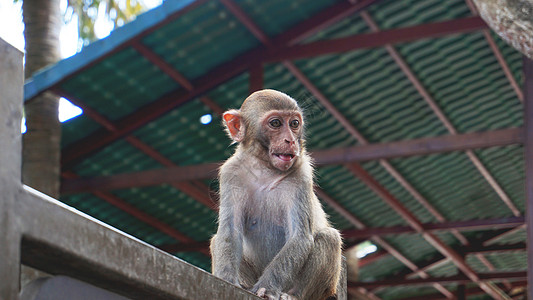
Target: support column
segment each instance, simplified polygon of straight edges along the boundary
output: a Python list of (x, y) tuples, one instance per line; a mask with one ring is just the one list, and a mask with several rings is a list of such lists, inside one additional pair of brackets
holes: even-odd
[(22, 188), (21, 179), (21, 134), (20, 130), (22, 114), (23, 92), (23, 53), (16, 49), (0, 38), (0, 171), (0, 300), (7, 300), (16, 299), (19, 291), (20, 265), (20, 232), (19, 223), (14, 212), (16, 199)]
[(526, 213), (527, 235), (528, 272), (528, 291), (529, 297), (533, 297), (533, 273), (531, 270), (533, 267), (533, 189), (533, 61), (524, 56), (523, 61), (524, 79), (524, 84), (523, 88), (524, 92), (524, 127), (525, 131), (524, 136), (525, 172), (526, 202)]
[(263, 89), (263, 65), (261, 64), (254, 64), (249, 70), (250, 77), (249, 78), (249, 92), (250, 94), (256, 91)]

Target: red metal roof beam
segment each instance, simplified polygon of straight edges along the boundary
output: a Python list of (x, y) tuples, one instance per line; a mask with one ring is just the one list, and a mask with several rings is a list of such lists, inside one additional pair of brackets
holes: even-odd
[[(510, 218), (460, 221), (456, 222), (434, 223), (426, 223), (421, 225), (424, 231), (448, 231), (453, 230), (466, 231), (491, 230), (505, 228), (513, 228), (521, 225), (525, 222), (524, 217), (512, 217)], [(396, 226), (392, 227), (370, 228), (364, 229), (346, 230), (342, 231), (343, 238), (363, 238), (375, 235), (383, 236), (384, 235), (408, 233), (417, 233), (412, 227), (406, 226)]]
[[(348, 287), (357, 287), (374, 288), (384, 286), (410, 286), (425, 285), (437, 283), (445, 284), (456, 283), (469, 283), (471, 282), (469, 278), (463, 275), (455, 275), (455, 276), (408, 279), (399, 279), (385, 280), (370, 282), (348, 282)], [(478, 274), (481, 281), (495, 280), (514, 279), (522, 280), (527, 277), (527, 271), (519, 271), (517, 272), (498, 272), (482, 273)]]
[(264, 83), (263, 69), (263, 65), (261, 64), (257, 64), (253, 66), (252, 66), (249, 71), (249, 92), (250, 94), (256, 91), (263, 89)]
[[(444, 299), (441, 295), (434, 293), (436, 294), (429, 294), (421, 296), (411, 297), (405, 298), (401, 298), (401, 300), (444, 300), (445, 298)], [(483, 290), (478, 287), (473, 287), (465, 290), (465, 295), (468, 296), (472, 296), (486, 294)], [(518, 288), (519, 287), (526, 287), (527, 285), (527, 281), (522, 280), (520, 281), (514, 281), (513, 283), (514, 287)], [(501, 288), (505, 288), (503, 285), (499, 284), (496, 285)], [(515, 296), (520, 296), (518, 295), (512, 295)]]
[[(378, 236), (375, 235), (371, 237), (372, 241), (383, 249), (385, 250), (414, 272), (418, 272), (422, 278), (426, 278), (430, 276), (419, 269), (417, 265), (411, 261), (386, 241)], [(334, 199), (328, 195), (322, 190), (316, 187), (317, 196), (349, 221), (356, 227), (360, 229), (364, 229), (367, 227), (359, 220), (350, 212), (343, 207)], [(433, 284), (434, 288), (441, 292), (441, 293), (449, 298), (453, 298), (453, 294), (440, 284), (437, 283)], [(374, 295), (367, 291), (362, 291), (370, 295)]]
[(403, 205), (400, 201), (393, 196), (389, 191), (382, 186), (365, 170), (358, 164), (345, 165), (351, 171), (363, 182), (390, 206), (414, 229), (422, 235), (424, 239), (445, 256), (452, 260), (454, 263), (469, 279), (477, 284), (490, 295), (496, 299), (504, 299), (502, 295), (500, 295), (498, 291), (489, 285), (481, 281), (479, 276), (466, 262), (463, 257), (462, 257), (451, 248), (434, 235), (424, 230), (422, 223), (408, 210)]
[(358, 49), (381, 47), (390, 44), (395, 44), (430, 38), (435, 38), (447, 35), (472, 32), (488, 28), (487, 23), (477, 16), (460, 19), (456, 19), (442, 22), (425, 24), (370, 33), (362, 34), (341, 38), (317, 41), (301, 45), (295, 45), (270, 51), (265, 55), (264, 62), (270, 62), (300, 59), (335, 53), (341, 53), (351, 51)]
[[(500, 146), (520, 143), (522, 138), (522, 130), (517, 128), (489, 132), (447, 136), (378, 144), (370, 144), (344, 148), (323, 150), (310, 153), (318, 166), (324, 165), (343, 164), (358, 161), (409, 156), (414, 155), (424, 155), (443, 152), (495, 146)], [(217, 173), (217, 169), (221, 163), (213, 163), (185, 166), (174, 166), (163, 162), (166, 168), (106, 176), (64, 181), (62, 185), (62, 193), (89, 191), (95, 189), (106, 190), (175, 183), (182, 181), (187, 181), (214, 178)], [(159, 160), (163, 159), (152, 152), (153, 157)], [(134, 138), (130, 136), (128, 140)]]

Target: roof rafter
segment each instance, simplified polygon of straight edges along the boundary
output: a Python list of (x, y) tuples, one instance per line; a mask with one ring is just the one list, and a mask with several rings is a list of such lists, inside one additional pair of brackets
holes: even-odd
[(249, 74), (250, 74), (249, 81), (249, 92), (250, 94), (254, 92), (262, 89), (264, 84), (263, 71), (263, 65), (259, 63), (250, 67)]
[[(416, 76), (397, 50), (391, 45), (391, 44), (387, 44), (385, 47), (389, 54), (411, 82), (425, 101), (430, 107), (438, 118), (451, 134), (458, 134), (457, 130), (446, 116), (439, 106)], [(493, 189), (498, 194), (501, 199), (509, 208), (515, 216), (521, 216), (520, 212), (509, 197), (475, 154), (471, 151), (467, 149), (466, 153), (470, 160)], [(368, 13), (364, 12), (360, 14), (374, 32), (382, 32)]]
[[(525, 221), (525, 217), (512, 217), (510, 218), (475, 220), (439, 223), (427, 223), (421, 224), (423, 229), (426, 231), (444, 231), (457, 230), (461, 231), (484, 230), (507, 228), (513, 228), (522, 225)], [(342, 233), (344, 238), (362, 238), (377, 235), (381, 236), (384, 235), (408, 233), (413, 233), (417, 232), (411, 227), (407, 226), (393, 226), (395, 227), (369, 228), (363, 230), (359, 229), (355, 230), (344, 230)]]
[[(452, 247), (455, 251), (464, 255), (492, 252), (523, 251), (523, 243), (519, 243), (510, 245), (497, 245), (487, 246), (487, 242), (499, 236), (506, 235), (510, 233), (515, 232), (517, 228), (521, 228), (523, 225), (510, 229), (498, 229), (485, 234), (482, 238), (471, 239), (467, 241), (467, 245), (458, 246)], [(451, 263), (450, 259), (444, 256), (440, 253), (436, 253), (432, 258), (426, 260), (423, 265), (420, 266), (420, 271), (413, 272), (407, 269), (397, 274), (394, 278), (404, 278), (406, 279), (418, 277), (421, 271), (425, 272), (441, 266), (447, 263)], [(375, 293), (382, 289), (382, 287), (377, 288), (370, 290)]]
[[(310, 152), (317, 166), (351, 163), (352, 162), (374, 160), (379, 159), (381, 164), (387, 164), (384, 158), (405, 157), (415, 155), (425, 155), (429, 154), (497, 146), (501, 146), (521, 143), (522, 137), (522, 130), (517, 128), (487, 132), (445, 136), (378, 144), (364, 144), (352, 147), (314, 151)], [(64, 180), (62, 184), (62, 193), (69, 193), (96, 190), (106, 190), (164, 184), (171, 184), (186, 181), (215, 178), (218, 167), (223, 162), (184, 166), (175, 166), (161, 161), (167, 168), (88, 178), (83, 178), (72, 180)], [(135, 139), (131, 135), (126, 140)]]
[(482, 281), (476, 272), (466, 263), (465, 259), (436, 236), (429, 232), (425, 231), (420, 221), (397, 199), (365, 170), (359, 165), (355, 164), (351, 164), (346, 167), (351, 171), (373, 191), (398, 213), (411, 227), (421, 234), (424, 239), (445, 256), (449, 258), (469, 279), (479, 285), (483, 290), (496, 299), (504, 299), (498, 290)]
[[(182, 74), (172, 66), (166, 62), (160, 57), (150, 49), (138, 41), (131, 46), (143, 56), (154, 64), (162, 71), (170, 77), (188, 91), (193, 91), (194, 87), (192, 83)], [(224, 111), (221, 107), (208, 97), (204, 96), (200, 97), (200, 101), (208, 107), (214, 112), (220, 116)]]
[[(360, 144), (367, 145), (368, 141), (351, 123), (341, 112), (337, 110), (333, 104), (326, 97), (292, 62), (284, 62), (285, 65), (293, 74), (319, 101), (343, 126)], [(384, 168), (422, 205), (434, 216), (436, 217), (439, 222), (444, 222), (445, 218), (394, 168), (386, 159), (380, 159), (380, 165)], [(459, 233), (455, 231), (451, 232), (463, 243), (465, 243), (465, 238)]]
[[(436, 294), (430, 294), (422, 296), (412, 297), (406, 298), (402, 298), (402, 300), (433, 300), (444, 299), (441, 295), (434, 293)], [(484, 291), (482, 290), (478, 287), (471, 287), (473, 288), (469, 288), (465, 289), (465, 296), (472, 296), (484, 294)], [(514, 287), (523, 287), (527, 286), (527, 281), (523, 280), (519, 280), (521, 281), (514, 281), (513, 284)], [(506, 288), (501, 284), (497, 284), (495, 285), (501, 288)], [(518, 295), (513, 295), (513, 297), (516, 296), (520, 296)], [(507, 291), (511, 293), (511, 290)]]
[(435, 38), (451, 34), (466, 33), (487, 28), (487, 24), (478, 16), (460, 19), (419, 25), (409, 27), (392, 29), (378, 32), (361, 34), (342, 38), (324, 40), (272, 50), (266, 53), (263, 59), (264, 62), (273, 62), (306, 58), (329, 54), (346, 52), (358, 49), (380, 47), (389, 44), (393, 44), (418, 40), (428, 38)]
[[(397, 286), (420, 285), (425, 285), (437, 283), (445, 284), (456, 283), (469, 283), (471, 279), (463, 275), (453, 275), (455, 276), (422, 278), (412, 279), (397, 279), (368, 282), (348, 282), (349, 287), (359, 287), (372, 288), (384, 286)], [(516, 272), (500, 272), (480, 273), (478, 274), (480, 282), (481, 281), (511, 279), (524, 279), (528, 276), (526, 271), (518, 271)]]
[[(403, 264), (414, 272), (418, 272), (422, 278), (426, 278), (430, 276), (420, 269), (417, 265), (402, 254), (396, 249), (386, 241), (377, 235), (374, 235), (369, 238), (379, 246), (401, 262)], [(322, 190), (318, 188), (315, 188), (317, 195), (320, 199), (326, 203), (345, 218), (353, 225), (357, 228), (363, 230), (367, 228), (359, 219)], [(441, 292), (441, 293), (449, 298), (453, 298), (453, 294), (441, 285), (435, 282), (434, 287)], [(370, 292), (365, 290), (364, 293), (368, 295), (374, 295)]]

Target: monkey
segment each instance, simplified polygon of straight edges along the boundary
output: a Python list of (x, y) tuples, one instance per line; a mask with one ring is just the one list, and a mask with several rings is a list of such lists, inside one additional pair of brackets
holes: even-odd
[(331, 226), (314, 190), (314, 171), (311, 159), (305, 148), (303, 113), (295, 100), (282, 92), (267, 89), (255, 92), (246, 98), (239, 110), (229, 110), (223, 114), (223, 123), (229, 136), (237, 146), (235, 152), (219, 169), (220, 198), (217, 233), (211, 238), (212, 271), (214, 275), (242, 288), (246, 289), (264, 299), (295, 299), (308, 300), (325, 299), (336, 294), (336, 288), (340, 277), (342, 240), (338, 231)]

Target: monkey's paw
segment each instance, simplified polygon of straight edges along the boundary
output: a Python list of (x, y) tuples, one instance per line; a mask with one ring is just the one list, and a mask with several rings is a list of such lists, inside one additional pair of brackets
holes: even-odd
[(256, 294), (260, 297), (264, 299), (271, 300), (298, 300), (297, 298), (293, 296), (286, 293), (275, 293), (273, 294), (269, 292), (264, 288), (259, 288)]

